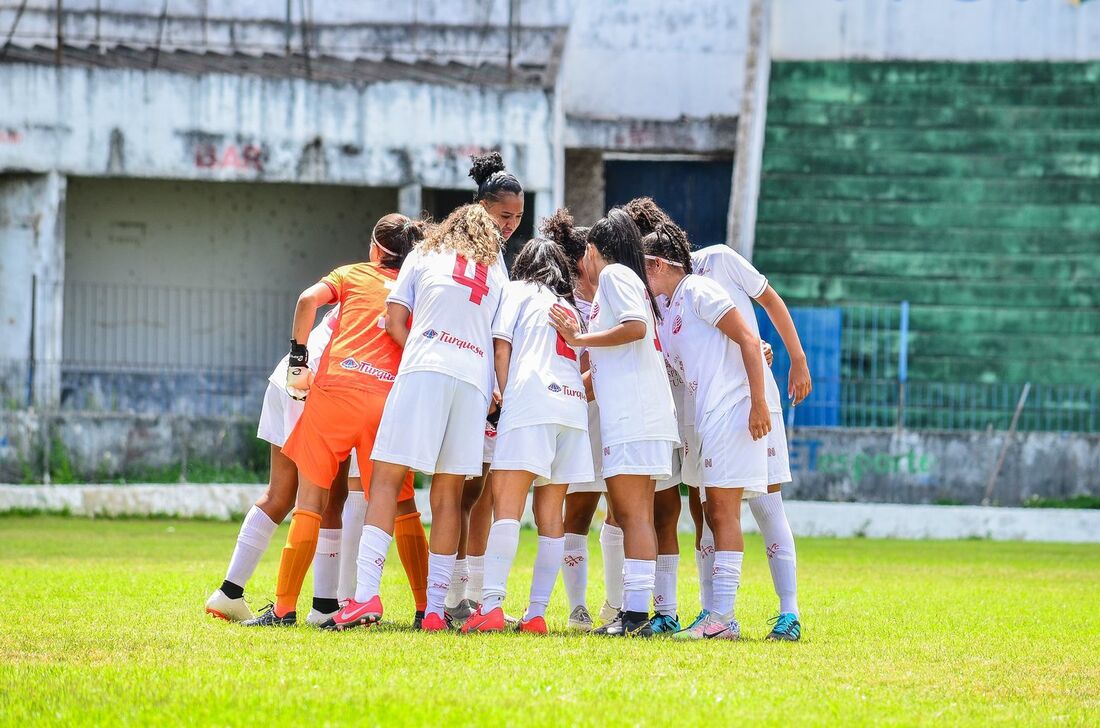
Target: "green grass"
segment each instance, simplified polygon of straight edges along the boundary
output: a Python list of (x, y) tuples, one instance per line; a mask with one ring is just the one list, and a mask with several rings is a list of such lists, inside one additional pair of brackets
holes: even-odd
[[(741, 643), (688, 644), (605, 639), (564, 634), (565, 604), (560, 584), (553, 598), (550, 637), (429, 635), (407, 632), (412, 607), (396, 556), (392, 552), (383, 592), (394, 625), (333, 635), (305, 628), (257, 631), (207, 619), (201, 603), (221, 579), (237, 528), (235, 524), (168, 520), (96, 521), (43, 517), (0, 517), (0, 724), (55, 724), (335, 725), (342, 724), (526, 725), (692, 725), (929, 723), (1094, 725), (1100, 706), (1100, 615), (1095, 608), (1100, 588), (1100, 547), (1046, 544), (802, 539), (798, 547), (805, 638), (801, 644), (771, 644), (760, 640), (775, 606), (760, 539), (750, 537), (738, 610), (747, 639)], [(521, 612), (534, 553), (534, 535), (525, 530), (506, 608)], [(680, 580), (681, 614), (696, 611), (695, 567), (686, 540)], [(272, 548), (250, 587), (254, 604), (272, 592), (278, 547)], [(597, 605), (603, 591), (595, 537), (589, 599)]]

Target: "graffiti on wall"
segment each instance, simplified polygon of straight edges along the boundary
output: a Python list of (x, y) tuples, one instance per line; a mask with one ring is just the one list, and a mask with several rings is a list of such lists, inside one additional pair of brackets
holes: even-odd
[(261, 143), (248, 143), (239, 145), (231, 143), (221, 145), (211, 142), (199, 142), (194, 145), (193, 153), (195, 166), (201, 169), (230, 169), (263, 172), (268, 153), (265, 145)]
[(817, 439), (794, 438), (789, 442), (789, 452), (792, 474), (809, 473), (847, 477), (855, 484), (865, 477), (874, 475), (883, 476), (895, 475), (926, 476), (933, 472), (934, 456), (910, 448), (904, 452), (838, 450)]
[(17, 130), (9, 128), (0, 128), (0, 144), (20, 144), (23, 140), (23, 136), (21, 132)]

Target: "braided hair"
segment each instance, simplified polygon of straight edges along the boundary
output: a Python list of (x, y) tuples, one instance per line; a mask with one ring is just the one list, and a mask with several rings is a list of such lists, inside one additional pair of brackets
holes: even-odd
[(573, 270), (575, 265), (568, 257), (563, 249), (556, 242), (544, 238), (536, 237), (527, 242), (512, 263), (510, 275), (512, 281), (519, 280), (529, 282), (548, 289), (557, 296), (568, 301), (572, 307), (576, 305), (573, 294), (575, 283)]
[(646, 277), (644, 255), (641, 243), (641, 236), (637, 226), (626, 212), (619, 206), (610, 210), (606, 216), (595, 223), (589, 231), (587, 241), (596, 247), (602, 257), (612, 263), (619, 263), (631, 269), (641, 280), (649, 297), (655, 321), (661, 321), (660, 311)]
[(424, 220), (414, 220), (397, 213), (391, 213), (381, 218), (376, 224), (372, 232), (372, 242), (379, 247), (382, 254), (380, 266), (390, 269), (399, 269), (408, 253), (425, 238), (430, 224)]
[(510, 194), (523, 195), (523, 188), (518, 179), (506, 169), (502, 156), (499, 152), (494, 151), (483, 155), (471, 157), (471, 167), (468, 174), (478, 186), (474, 199), (475, 202), (485, 200), (492, 202), (497, 201), (504, 194)]
[(670, 221), (656, 224), (655, 229), (643, 238), (642, 242), (644, 255), (658, 257), (679, 265), (685, 274), (692, 274), (691, 246), (684, 231), (674, 223)]

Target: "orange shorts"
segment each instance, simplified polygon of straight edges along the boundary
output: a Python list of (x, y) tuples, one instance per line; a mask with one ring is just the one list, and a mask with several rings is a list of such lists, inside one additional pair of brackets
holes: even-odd
[[(355, 389), (341, 388), (327, 389), (315, 386), (310, 389), (302, 414), (282, 449), (306, 478), (323, 488), (330, 488), (341, 464), (349, 455), (352, 448), (356, 449), (365, 495), (369, 500), (369, 486), (373, 464), (370, 458), (386, 398), (380, 394)], [(398, 502), (414, 498), (413, 474), (410, 470), (406, 477), (398, 497)]]

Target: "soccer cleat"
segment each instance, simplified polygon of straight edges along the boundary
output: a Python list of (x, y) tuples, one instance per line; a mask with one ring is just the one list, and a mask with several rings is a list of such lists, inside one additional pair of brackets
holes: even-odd
[(321, 624), (322, 629), (333, 630), (342, 630), (359, 626), (368, 626), (380, 622), (383, 614), (383, 608), (380, 596), (376, 595), (366, 602), (358, 602), (353, 598), (348, 600), (340, 610), (328, 620)]
[(610, 636), (621, 636), (623, 632), (623, 612), (617, 612), (613, 619), (592, 631), (592, 634)]
[(432, 612), (426, 614), (422, 620), (419, 629), (426, 632), (448, 631), (451, 627), (449, 622), (447, 621), (437, 613)]
[(673, 639), (684, 640), (702, 640), (726, 629), (726, 624), (712, 614), (708, 612), (701, 619), (697, 619), (690, 627), (673, 635)]
[(714, 625), (704, 630), (704, 639), (713, 639), (735, 641), (740, 640), (740, 625), (736, 619), (731, 619), (729, 622), (723, 623), (715, 618)]
[(205, 602), (205, 612), (213, 617), (233, 622), (240, 622), (252, 619), (254, 616), (243, 598), (232, 599), (225, 595), (220, 588), (215, 590)]
[(478, 604), (469, 599), (462, 599), (454, 608), (444, 608), (445, 615), (449, 621), (460, 625), (470, 618), (474, 614), (478, 608)]
[(801, 634), (801, 625), (797, 616), (792, 613), (782, 613), (768, 621), (773, 626), (771, 631), (765, 639), (775, 641), (799, 641)]
[(241, 625), (247, 627), (272, 627), (297, 626), (296, 611), (291, 611), (281, 617), (276, 615), (274, 605), (269, 605), (260, 615), (252, 619), (240, 622)]
[(338, 614), (340, 610), (338, 610), (331, 612), (322, 612), (311, 608), (311, 609), (306, 618), (306, 624), (315, 627), (320, 627)]
[(521, 621), (520, 619), (505, 613), (504, 618), (505, 625), (510, 628), (518, 628)]
[(696, 627), (709, 616), (710, 612), (706, 609), (702, 609), (691, 623), (691, 624), (681, 630), (681, 632), (692, 630)]
[(568, 628), (574, 630), (584, 632), (591, 632), (594, 627), (592, 618), (585, 605), (578, 605), (571, 613), (568, 620)]
[(541, 615), (528, 620), (523, 620), (518, 623), (517, 627), (517, 631), (523, 633), (548, 635), (548, 629), (545, 620)]
[(622, 634), (627, 637), (635, 637), (646, 638), (653, 637), (655, 633), (652, 627), (652, 621), (648, 618), (644, 620), (636, 622), (629, 621), (624, 618), (622, 622), (623, 627)]
[(670, 634), (678, 632), (682, 629), (678, 619), (678, 615), (669, 615), (657, 613), (650, 621), (652, 630), (654, 634)]
[(493, 609), (483, 615), (480, 606), (477, 611), (466, 621), (461, 630), (463, 634), (468, 634), (472, 632), (501, 632), (505, 630), (506, 626), (503, 609), (499, 607)]
[(609, 602), (605, 601), (599, 612), (599, 618), (601, 623), (606, 624), (611, 622), (618, 616), (620, 609), (617, 607), (613, 607)]
[(413, 628), (415, 630), (420, 630), (422, 625), (423, 620), (425, 615), (423, 610), (417, 610), (414, 615)]

